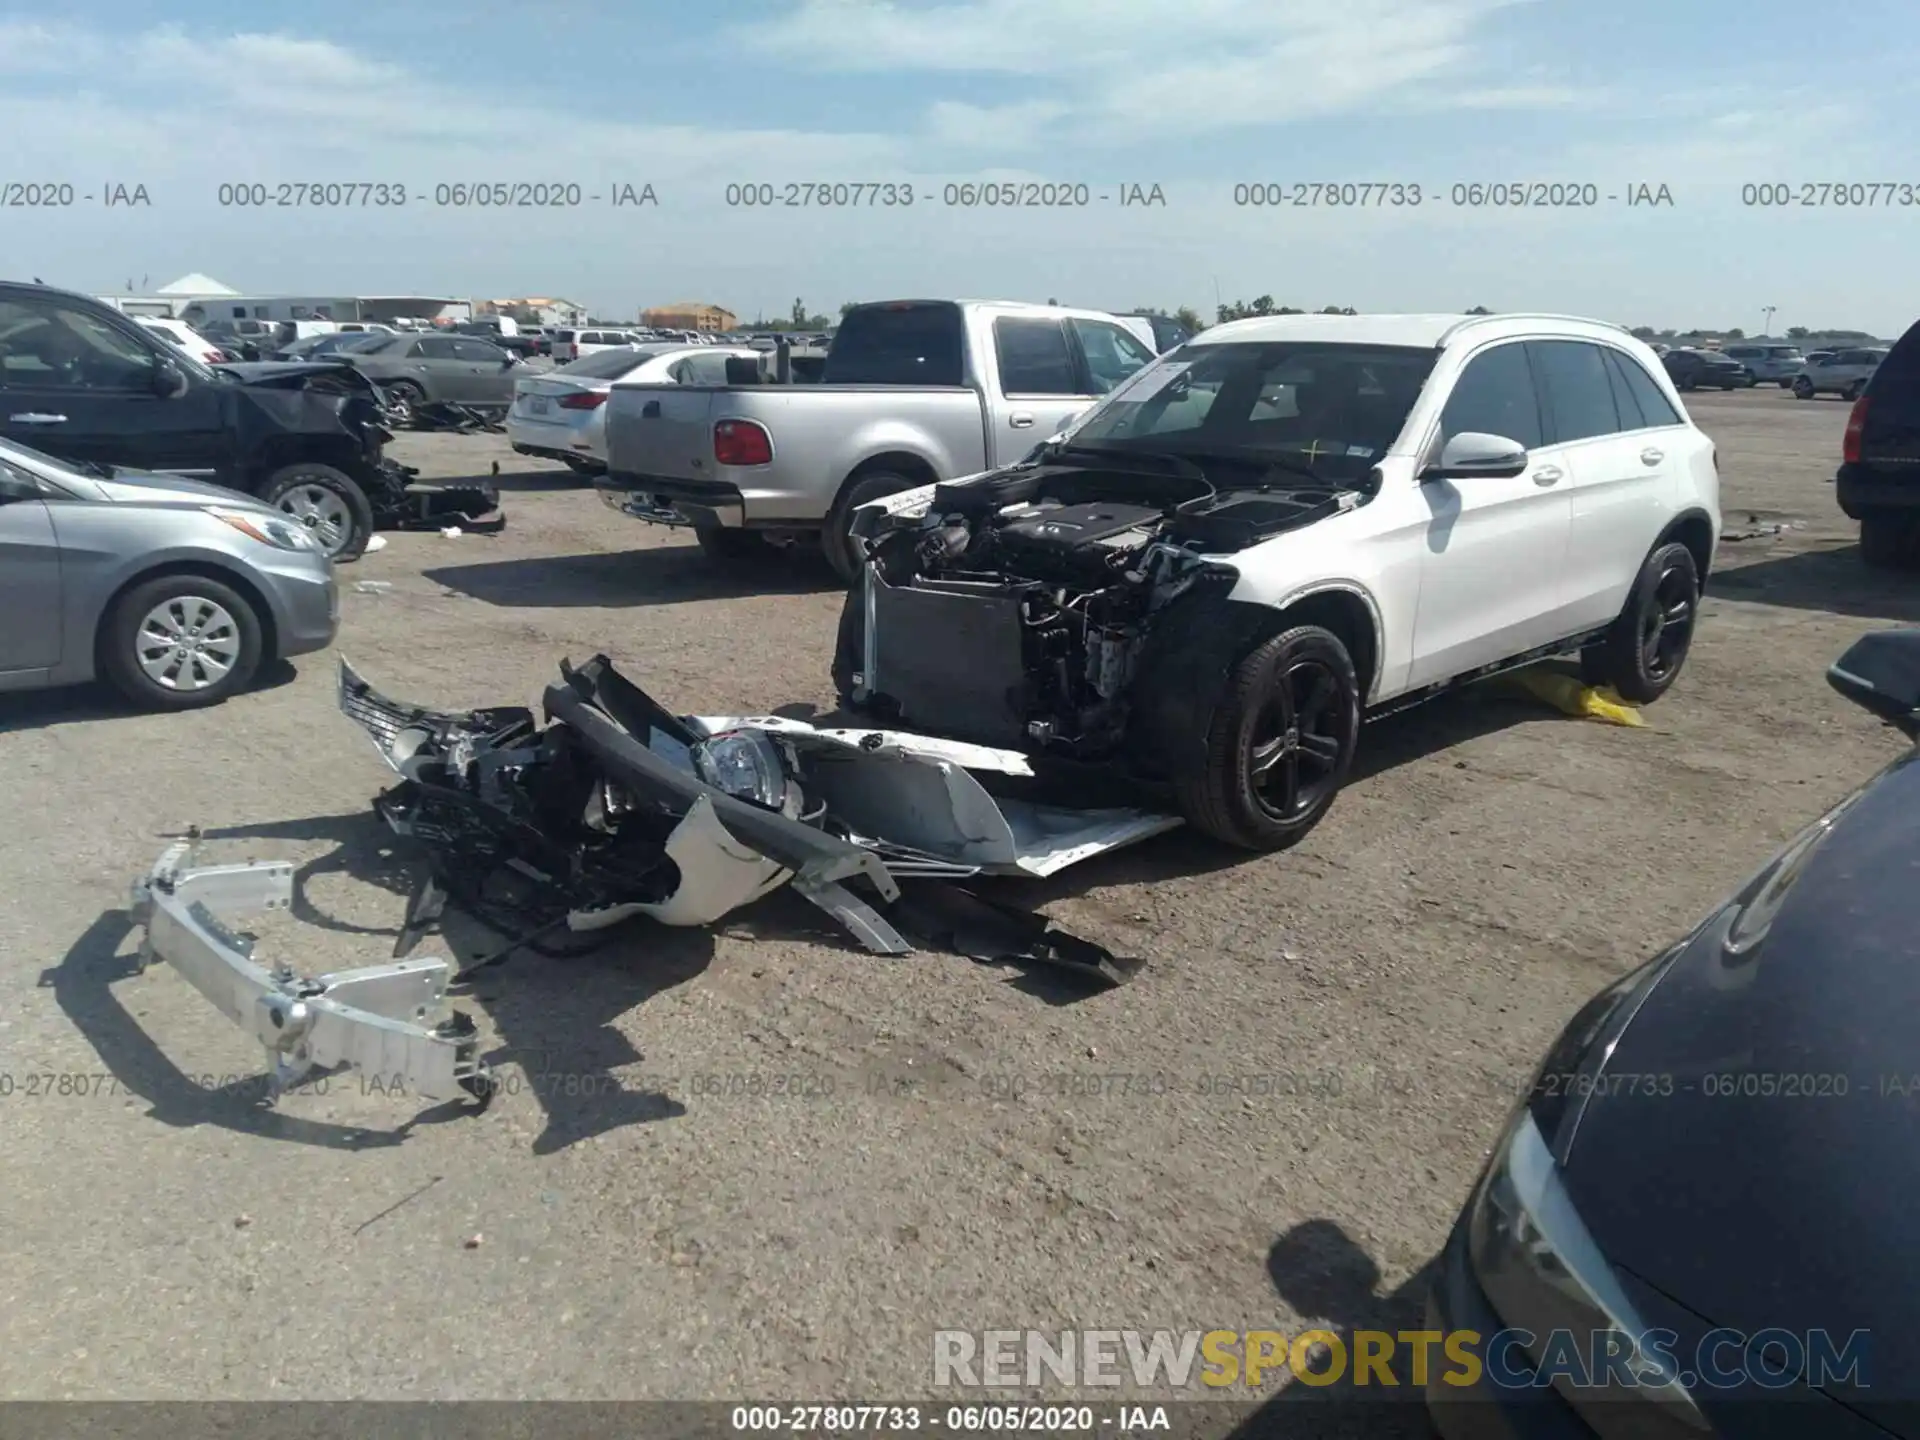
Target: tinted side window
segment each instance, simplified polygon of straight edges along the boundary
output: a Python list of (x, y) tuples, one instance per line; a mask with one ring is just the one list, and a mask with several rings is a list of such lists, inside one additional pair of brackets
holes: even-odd
[(727, 366), (729, 357), (722, 355), (702, 355), (690, 357), (682, 363), (685, 373), (679, 377), (684, 383), (722, 385), (727, 383)]
[(1622, 367), (1622, 357), (1611, 349), (1603, 349), (1602, 354), (1622, 430), (1646, 429), (1649, 423)]
[(1621, 425), (1600, 347), (1577, 341), (1528, 342), (1542, 383), (1553, 443), (1565, 443), (1619, 432)]
[(1518, 342), (1499, 345), (1475, 356), (1461, 373), (1444, 409), (1442, 419), (1443, 439), (1470, 432), (1504, 436), (1532, 450), (1543, 445), (1543, 430), (1525, 346)]
[(430, 337), (420, 341), (416, 353), (423, 358), (435, 360), (447, 360), (457, 358), (454, 341), (446, 337)]
[(69, 306), (42, 302), (0, 301), (0, 387), (141, 391), (151, 388), (155, 350), (93, 313)]
[[(1682, 418), (1643, 366), (1630, 356), (1617, 351), (1608, 351), (1609, 359), (1618, 376), (1624, 379), (1628, 391), (1635, 402), (1644, 424), (1651, 428), (1682, 424)], [(1629, 413), (1623, 408), (1623, 417)]]
[(1008, 395), (1075, 395), (1081, 393), (1073, 359), (1062, 324), (1054, 320), (1005, 317), (995, 320), (994, 327), (1001, 391)]
[(472, 363), (485, 363), (498, 364), (507, 357), (506, 352), (493, 345), (481, 340), (454, 341), (455, 358)]

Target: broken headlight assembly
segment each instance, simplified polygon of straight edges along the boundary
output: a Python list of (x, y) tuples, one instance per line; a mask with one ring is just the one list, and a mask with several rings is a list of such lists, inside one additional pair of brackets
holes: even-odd
[(691, 747), (691, 757), (701, 780), (727, 794), (774, 811), (786, 810), (793, 786), (781, 751), (762, 731), (736, 730), (718, 733)]

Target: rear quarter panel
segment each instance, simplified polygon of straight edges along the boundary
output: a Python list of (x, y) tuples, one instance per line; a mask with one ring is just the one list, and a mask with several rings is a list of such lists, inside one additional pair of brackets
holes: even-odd
[[(847, 476), (868, 460), (890, 453), (913, 457), (942, 478), (978, 471), (984, 464), (984, 419), (981, 396), (970, 388), (926, 389), (896, 387), (720, 386), (616, 383), (608, 405), (607, 434), (609, 470), (614, 476), (726, 481), (741, 488), (749, 520), (788, 520), (815, 523), (825, 518)], [(773, 461), (764, 467), (738, 468), (717, 465), (712, 458), (711, 426), (729, 418), (760, 423), (773, 438)], [(649, 402), (659, 404), (656, 419), (643, 414)]]

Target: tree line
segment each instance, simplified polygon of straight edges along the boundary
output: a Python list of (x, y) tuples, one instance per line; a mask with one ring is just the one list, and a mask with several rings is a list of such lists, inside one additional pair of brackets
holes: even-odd
[[(1277, 303), (1272, 296), (1263, 294), (1252, 299), (1217, 304), (1212, 322), (1190, 305), (1171, 310), (1155, 306), (1141, 306), (1128, 313), (1168, 317), (1196, 334), (1212, 325), (1261, 316), (1282, 316), (1312, 313), (1350, 316), (1359, 313), (1353, 306), (1328, 305), (1316, 311)], [(841, 303), (836, 317), (810, 312), (802, 298), (795, 299), (787, 317), (742, 324), (741, 329), (768, 332), (816, 332), (830, 329), (860, 302)], [(1750, 338), (1742, 328), (1659, 328), (1643, 325), (1630, 327), (1628, 332), (1643, 340), (1678, 343), (1712, 340), (1736, 343)], [(1865, 331), (1790, 326), (1781, 338), (1797, 344), (1819, 341), (1867, 343), (1877, 338)], [(1489, 307), (1478, 305), (1460, 312), (1466, 315), (1486, 315), (1494, 313)], [(1060, 303), (1049, 296), (1048, 305)]]

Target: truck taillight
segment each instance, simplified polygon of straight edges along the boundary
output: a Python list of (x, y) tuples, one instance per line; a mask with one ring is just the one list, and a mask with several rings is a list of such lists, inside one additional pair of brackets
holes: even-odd
[(1850, 412), (1843, 438), (1843, 462), (1850, 464), (1861, 461), (1863, 432), (1869, 405), (1869, 396), (1861, 395), (1854, 403)]
[(715, 423), (713, 431), (713, 450), (716, 463), (729, 466), (756, 466), (770, 463), (773, 457), (771, 436), (760, 424), (745, 420), (723, 420)]
[(607, 396), (606, 392), (592, 391), (584, 391), (566, 395), (560, 398), (557, 403), (559, 408), (570, 410), (593, 410), (606, 402)]

